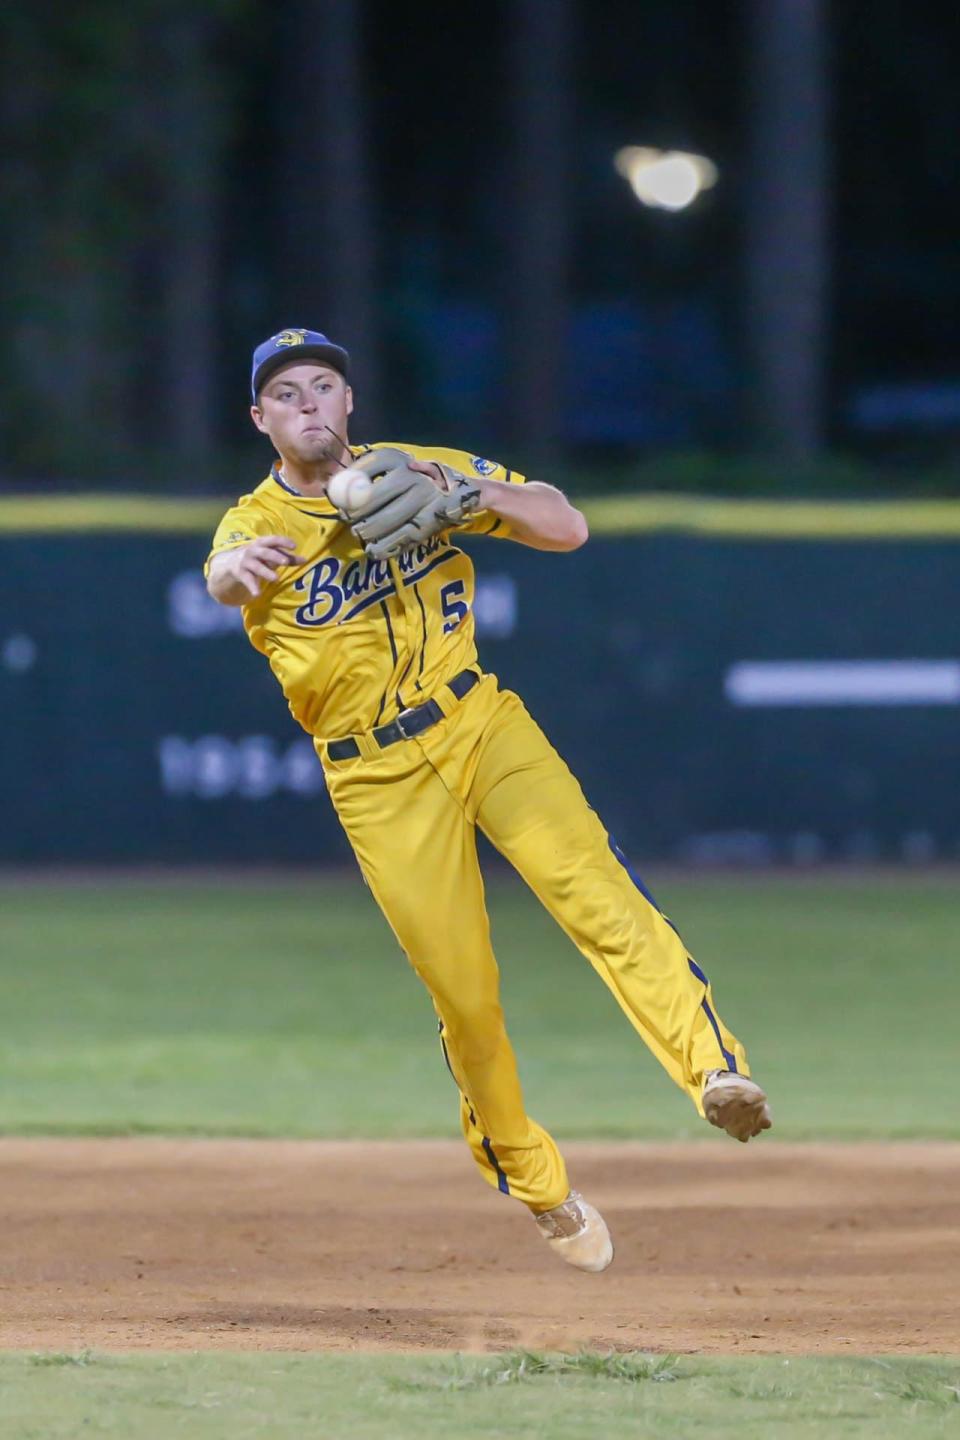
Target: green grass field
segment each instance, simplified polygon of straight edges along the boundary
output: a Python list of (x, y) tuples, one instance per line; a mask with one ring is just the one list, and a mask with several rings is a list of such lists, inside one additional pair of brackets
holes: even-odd
[(272, 1355), (110, 1356), (82, 1353), (75, 1355), (0, 1356), (0, 1420), (6, 1440), (74, 1440), (78, 1436), (116, 1440), (308, 1440), (451, 1440), (509, 1437), (513, 1440), (571, 1440), (655, 1437), (659, 1440), (867, 1440), (926, 1440), (957, 1435), (960, 1424), (960, 1362), (943, 1360), (821, 1360), (762, 1358), (734, 1361), (665, 1357), (542, 1356), (521, 1353), (484, 1357), (447, 1357)]
[[(455, 1097), (440, 1058), (430, 1003), (359, 880), (344, 875), (291, 881), (0, 886), (0, 973), (4, 1021), (0, 1043), (0, 1132), (21, 1133), (191, 1132), (332, 1137), (438, 1136), (457, 1134)], [(774, 1097), (778, 1137), (960, 1137), (960, 1109), (954, 1101), (955, 1015), (960, 1007), (960, 889), (953, 879), (891, 876), (872, 880), (711, 878), (658, 883), (659, 896), (712, 980), (719, 1011), (748, 1046), (754, 1071)], [(504, 877), (490, 885), (490, 901), (508, 1019), (532, 1113), (565, 1137), (707, 1137), (687, 1100), (664, 1077), (595, 974), (523, 888)]]
[[(439, 1056), (431, 1006), (361, 885), (347, 874), (323, 878), (0, 884), (0, 1131), (49, 1134), (145, 1132), (370, 1137), (457, 1134), (455, 1095)], [(960, 1360), (581, 1357), (232, 1354), (109, 1355), (0, 1355), (0, 1436), (14, 1440), (100, 1435), (149, 1439), (384, 1440), (510, 1436), (512, 1440), (582, 1440), (585, 1435), (707, 1440), (930, 1437), (960, 1434)], [(953, 1099), (956, 1012), (960, 1006), (960, 888), (952, 877), (893, 874), (877, 877), (653, 879), (656, 891), (712, 980), (720, 1012), (748, 1045), (755, 1071), (772, 1092), (779, 1138), (960, 1137), (960, 1112)], [(531, 1108), (560, 1137), (715, 1138), (659, 1070), (589, 967), (518, 884), (495, 877), (490, 898), (508, 1018)]]

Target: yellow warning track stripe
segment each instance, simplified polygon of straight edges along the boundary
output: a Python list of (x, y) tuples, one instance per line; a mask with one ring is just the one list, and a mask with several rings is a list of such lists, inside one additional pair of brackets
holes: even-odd
[(586, 501), (582, 506), (593, 534), (611, 535), (668, 532), (734, 539), (809, 540), (834, 539), (930, 539), (960, 536), (960, 501), (946, 500), (825, 502), (800, 500), (717, 499), (664, 494), (608, 497)]
[[(638, 495), (588, 498), (580, 502), (594, 536), (607, 536), (669, 533), (731, 539), (807, 540), (936, 539), (960, 537), (960, 499), (824, 501), (714, 498), (663, 493)], [(0, 534), (35, 534), (150, 533), (158, 535), (210, 535), (233, 499), (96, 493), (42, 496), (16, 495), (0, 496)]]
[(211, 534), (232, 500), (189, 497), (160, 497), (126, 494), (86, 493), (81, 495), (39, 496), (15, 495), (0, 497), (0, 534), (26, 533), (96, 533)]

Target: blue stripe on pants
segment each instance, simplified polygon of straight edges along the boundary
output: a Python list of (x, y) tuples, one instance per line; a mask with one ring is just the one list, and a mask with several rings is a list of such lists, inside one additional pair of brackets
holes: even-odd
[[(735, 1056), (724, 1047), (718, 1022), (705, 996), (701, 1003), (704, 1011), (713, 1029), (727, 1069), (734, 1073), (739, 1073), (737, 1067)], [(688, 964), (691, 971), (706, 987), (709, 983), (705, 974), (700, 967), (692, 958), (688, 956)]]
[[(674, 924), (662, 911), (652, 893), (629, 863), (621, 848), (612, 836), (608, 835), (609, 845), (615, 857), (625, 870), (634, 885), (679, 937), (679, 932)], [(708, 1020), (714, 1031), (724, 1062), (724, 1067), (734, 1073), (738, 1073), (735, 1056), (724, 1047), (720, 1030), (716, 1017), (705, 996), (701, 1003)], [(691, 971), (706, 987), (709, 983), (705, 974), (692, 958), (688, 956), (688, 963)]]
[(611, 851), (628, 875), (633, 884), (649, 903), (674, 931), (679, 935), (677, 928), (670, 919), (661, 909), (652, 893), (631, 865), (616, 840), (608, 834), (608, 840)]
[(507, 1177), (501, 1167), (493, 1149), (492, 1143), (488, 1137), (484, 1136), (482, 1142), (483, 1148), (495, 1170), (498, 1178), (498, 1187), (501, 1193), (508, 1195), (510, 1194)]
[[(497, 1175), (499, 1189), (502, 1194), (510, 1195), (508, 1179), (501, 1167), (494, 1151), (491, 1140), (487, 1136), (483, 1136), (482, 1145), (487, 1156)], [(452, 1078), (456, 1081), (443, 1032), (444, 1027), (441, 1019), (438, 1026), (439, 1036), (444, 1060)], [(467, 1106), (471, 1124), (476, 1125), (476, 1117), (472, 1106), (468, 1098), (460, 1092)]]

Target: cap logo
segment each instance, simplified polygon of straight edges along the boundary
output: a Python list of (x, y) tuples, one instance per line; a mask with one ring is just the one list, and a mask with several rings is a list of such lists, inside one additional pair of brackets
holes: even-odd
[(293, 347), (305, 343), (306, 333), (306, 329), (285, 329), (274, 337), (274, 345), (279, 348)]

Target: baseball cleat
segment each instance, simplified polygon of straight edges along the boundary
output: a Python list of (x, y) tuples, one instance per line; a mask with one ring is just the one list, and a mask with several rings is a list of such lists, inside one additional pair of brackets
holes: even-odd
[(713, 1125), (724, 1130), (732, 1137), (744, 1143), (764, 1130), (772, 1128), (772, 1121), (767, 1096), (755, 1081), (731, 1071), (715, 1070), (706, 1073), (702, 1093), (702, 1101), (705, 1118)]
[(535, 1216), (537, 1226), (552, 1250), (567, 1263), (585, 1271), (599, 1273), (609, 1267), (614, 1255), (613, 1243), (606, 1224), (599, 1212), (576, 1191), (571, 1191), (566, 1200), (552, 1209)]

